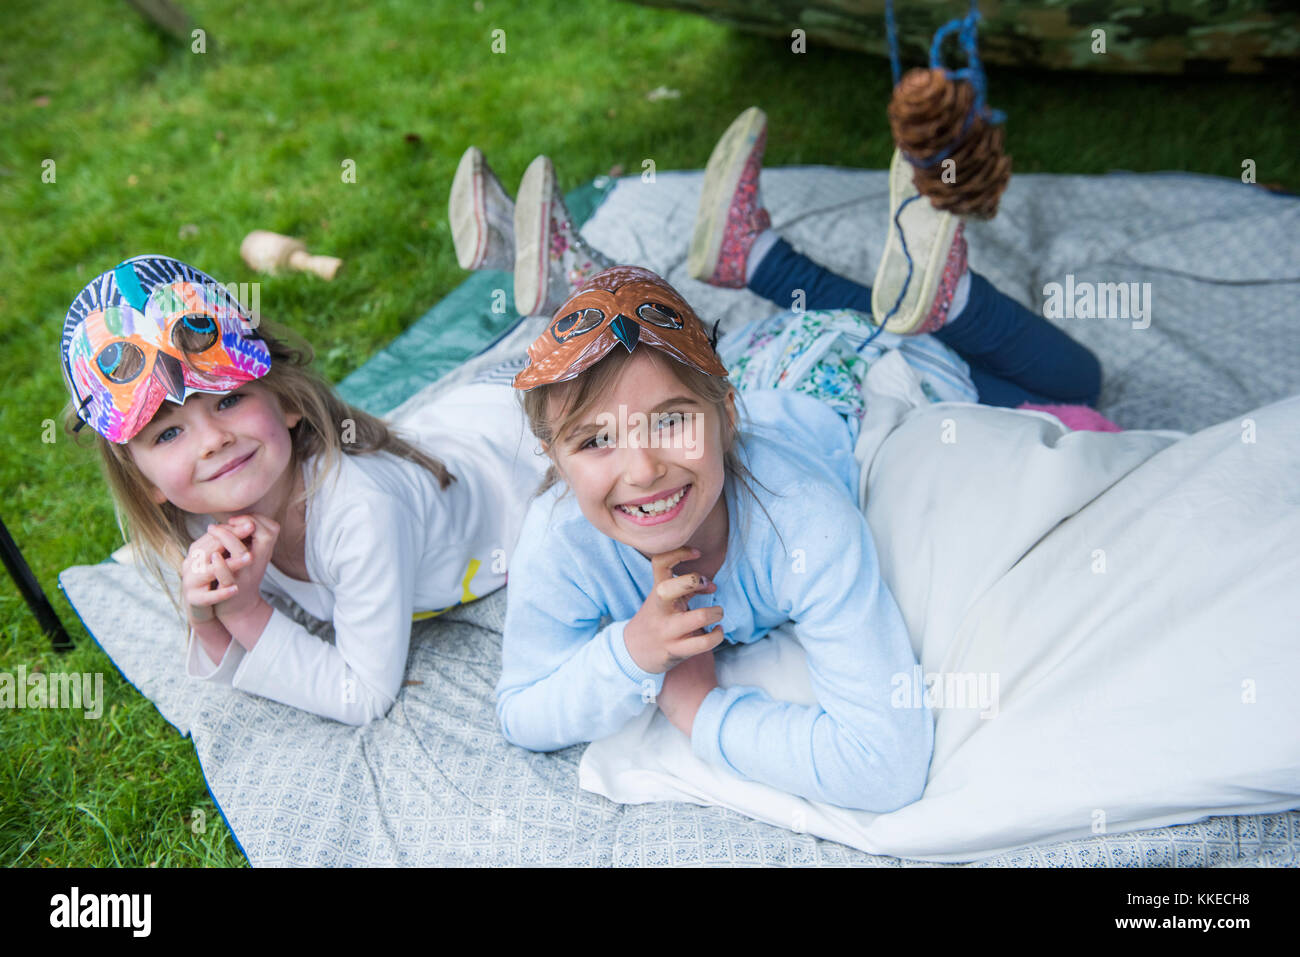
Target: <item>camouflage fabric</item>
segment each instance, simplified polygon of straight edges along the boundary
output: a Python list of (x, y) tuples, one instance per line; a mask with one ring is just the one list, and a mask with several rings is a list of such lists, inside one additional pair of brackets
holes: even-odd
[[(985, 63), (1101, 72), (1189, 74), (1291, 72), (1300, 53), (1300, 5), (1284, 0), (1168, 0), (1127, 3), (1096, 0), (981, 0), (980, 57)], [(805, 30), (808, 45), (820, 43), (888, 56), (883, 0), (633, 0), (644, 5), (687, 10), (753, 32), (790, 37), (796, 28)], [(931, 39), (942, 23), (968, 13), (968, 0), (894, 0), (903, 68), (928, 64)], [(954, 38), (943, 51), (949, 67), (965, 65)], [(1095, 31), (1104, 31), (1104, 53)]]

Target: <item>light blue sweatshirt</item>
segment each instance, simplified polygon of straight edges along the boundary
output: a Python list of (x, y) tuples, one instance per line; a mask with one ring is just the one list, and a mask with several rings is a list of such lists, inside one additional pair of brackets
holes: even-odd
[[(845, 420), (815, 399), (787, 390), (764, 390), (744, 395), (742, 458), (759, 484), (749, 483), (763, 507), (729, 474), (724, 484), (729, 526), (726, 558), (714, 578), (716, 593), (695, 596), (690, 607), (721, 604), (726, 641), (752, 643), (781, 623), (793, 620), (819, 707), (776, 701), (756, 687), (717, 687), (706, 696), (694, 720), (690, 742), (697, 757), (735, 773), (811, 800), (884, 813), (917, 800), (923, 792), (933, 747), (933, 718), (928, 708), (891, 707), (894, 676), (909, 678), (916, 663), (903, 618), (880, 574), (870, 529), (856, 503), (857, 469)], [(628, 652), (622, 632), (654, 585), (651, 564), (641, 553), (596, 531), (584, 518), (573, 495), (557, 484), (531, 503), (510, 568), (497, 712), (507, 740), (533, 751), (548, 751), (609, 736), (654, 703), (664, 676), (642, 670)]]

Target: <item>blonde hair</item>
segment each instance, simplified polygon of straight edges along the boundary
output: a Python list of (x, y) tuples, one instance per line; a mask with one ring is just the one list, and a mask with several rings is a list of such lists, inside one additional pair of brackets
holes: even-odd
[[(284, 411), (300, 413), (300, 421), (289, 430), (291, 438), (290, 469), (301, 467), (306, 460), (320, 456), (322, 467), (316, 470), (314, 481), (292, 505), (310, 499), (341, 462), (340, 456), (386, 452), (419, 465), (434, 475), (443, 489), (455, 479), (442, 462), (393, 433), (385, 422), (342, 401), (325, 380), (309, 368), (314, 354), (309, 344), (293, 333), (262, 320), (257, 332), (269, 348), (271, 361), (268, 373), (255, 381), (274, 395)], [(178, 570), (193, 540), (187, 526), (187, 513), (167, 501), (159, 505), (149, 496), (150, 484), (139, 470), (127, 445), (114, 443), (96, 434), (103, 472), (113, 497), (118, 523), (123, 538), (136, 546), (141, 562), (163, 586), (180, 612), (182, 606), (167, 585), (166, 568)], [(71, 403), (65, 413), (65, 427), (71, 432), (78, 421)], [(349, 423), (355, 435), (345, 444), (339, 432)]]
[[(616, 348), (574, 379), (535, 387), (521, 394), (521, 403), (532, 432), (537, 439), (553, 449), (556, 435), (561, 435), (601, 397), (609, 390), (622, 373), (632, 354), (624, 349)], [(756, 501), (766, 514), (766, 510), (751, 486), (751, 482), (771, 493), (752, 474), (737, 452), (744, 449), (743, 437), (727, 412), (728, 397), (740, 395), (726, 376), (709, 375), (652, 348), (645, 348), (645, 353), (670, 371), (680, 384), (703, 402), (711, 406), (723, 424), (723, 467)], [(540, 495), (561, 480), (553, 458), (535, 494)], [(550, 411), (552, 397), (559, 403), (553, 420)]]

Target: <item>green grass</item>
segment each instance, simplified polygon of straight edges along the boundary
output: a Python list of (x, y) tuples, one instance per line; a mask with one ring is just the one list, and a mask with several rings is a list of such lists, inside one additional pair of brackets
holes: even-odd
[[(317, 346), (323, 371), (335, 381), (355, 368), (461, 281), (445, 217), (447, 191), (460, 152), (475, 142), (511, 189), (536, 153), (553, 157), (565, 190), (617, 166), (636, 173), (648, 157), (660, 170), (702, 167), (717, 136), (740, 109), (757, 102), (769, 113), (768, 165), (819, 163), (883, 169), (892, 150), (884, 110), (890, 87), (887, 61), (817, 48), (796, 56), (787, 42), (742, 35), (697, 17), (612, 2), (486, 3), (476, 14), (469, 3), (184, 0), (210, 45), (203, 55), (160, 37), (123, 3), (22, 0), (8, 5), (0, 48), (0, 352), (3, 517), (79, 645), (66, 657), (52, 654), (7, 576), (0, 580), (0, 672), (28, 668), (105, 673), (106, 711), (98, 722), (67, 711), (13, 710), (0, 715), (0, 865), (238, 865), (243, 861), (205, 788), (193, 749), (125, 682), (91, 640), (56, 587), (59, 569), (100, 560), (120, 542), (92, 453), (63, 438), (42, 443), (43, 422), (57, 417), (66, 399), (56, 360), (61, 319), (70, 299), (91, 276), (129, 256), (149, 251), (176, 255), (227, 281), (254, 280), (237, 256), (239, 241), (253, 227), (302, 236), (313, 251), (343, 257), (347, 265), (332, 284), (303, 276), (262, 279), (262, 311), (295, 327)], [(1109, 169), (1194, 171), (1238, 178), (1244, 158), (1256, 160), (1259, 180), (1300, 190), (1296, 89), (1275, 79), (1197, 80), (1079, 76), (990, 69), (990, 102), (1009, 114), (1007, 146), (1018, 172), (1102, 173)], [(662, 85), (681, 92), (680, 98), (650, 102), (645, 94)], [(489, 52), (494, 28), (506, 30), (506, 54)], [(356, 161), (356, 184), (340, 180), (345, 159)], [(45, 159), (55, 160), (56, 183), (41, 182)]]

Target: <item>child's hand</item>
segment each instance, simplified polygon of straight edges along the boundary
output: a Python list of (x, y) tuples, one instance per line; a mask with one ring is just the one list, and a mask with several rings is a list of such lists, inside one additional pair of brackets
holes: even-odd
[(673, 667), (665, 676), (662, 688), (657, 699), (658, 706), (672, 724), (690, 738), (694, 719), (704, 699), (717, 685), (714, 657), (712, 651), (706, 651), (685, 660)]
[(260, 585), (280, 531), (279, 524), (259, 514), (236, 516), (226, 523), (208, 526), (208, 533), (198, 541), (215, 540), (220, 546), (211, 552), (210, 563), (220, 589), (228, 595), (214, 608), (221, 621), (239, 618), (262, 603)]
[(674, 576), (671, 570), (680, 563), (700, 556), (698, 549), (683, 547), (651, 558), (655, 585), (641, 608), (625, 627), (624, 640), (629, 653), (638, 666), (649, 673), (664, 673), (686, 659), (711, 650), (723, 640), (721, 628), (705, 629), (721, 620), (724, 610), (719, 606), (690, 610), (686, 604), (692, 595), (712, 593), (718, 587), (697, 574)]
[[(210, 622), (215, 618), (214, 606), (234, 596), (238, 590), (233, 578), (229, 573), (229, 562), (222, 564), (226, 572), (224, 579), (214, 563), (214, 556), (230, 557), (226, 544), (210, 531), (216, 526), (209, 526), (209, 533), (202, 536), (192, 543), (182, 566), (181, 573), (182, 595), (188, 607), (188, 616), (191, 624)], [(237, 567), (248, 562), (246, 556), (235, 563)], [(247, 549), (241, 545), (240, 549), (246, 553)]]

